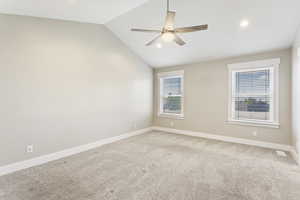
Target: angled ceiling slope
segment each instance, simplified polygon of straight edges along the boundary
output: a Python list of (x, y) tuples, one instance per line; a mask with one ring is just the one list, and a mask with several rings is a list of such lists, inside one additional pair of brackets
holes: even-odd
[[(162, 48), (151, 47), (145, 46), (146, 41), (150, 41), (157, 33), (150, 34), (146, 33), (144, 34), (130, 31), (131, 27), (139, 28), (160, 29), (164, 22), (166, 11), (166, 0), (149, 0), (148, 2), (112, 20), (106, 24), (118, 37), (149, 64), (154, 67), (162, 67), (196, 62), (201, 61), (254, 53), (276, 49), (287, 48), (291, 46), (295, 38), (297, 29), (300, 23), (300, 0), (294, 0), (285, 1), (263, 0), (190, 0), (186, 1), (178, 0), (170, 0), (170, 9), (177, 11), (175, 23), (177, 27), (201, 24), (209, 24), (209, 31), (190, 33), (180, 35), (188, 44), (181, 47), (171, 43), (162, 43)], [(249, 26), (242, 28), (240, 24), (243, 19), (249, 20)]]
[(149, 0), (0, 0), (0, 13), (9, 14), (22, 15), (65, 20), (84, 22), (90, 23), (103, 24), (116, 17), (144, 3)]

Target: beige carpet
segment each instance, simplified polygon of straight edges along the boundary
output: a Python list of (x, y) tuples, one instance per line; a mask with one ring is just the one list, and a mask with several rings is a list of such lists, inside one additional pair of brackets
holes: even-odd
[(101, 147), (97, 149), (60, 160), (5, 176), (0, 177), (0, 200), (6, 200), (300, 200), (300, 169), (291, 158), (278, 157), (273, 150), (184, 136), (159, 132), (153, 132), (134, 137)]

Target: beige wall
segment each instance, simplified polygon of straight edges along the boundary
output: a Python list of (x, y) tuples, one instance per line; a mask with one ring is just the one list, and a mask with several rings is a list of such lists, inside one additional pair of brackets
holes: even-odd
[[(153, 77), (153, 70), (145, 64), (127, 48), (103, 25), (98, 25), (16, 16), (0, 15), (0, 114), (0, 166), (84, 144), (121, 134), (126, 132), (151, 126), (152, 122)], [(28, 155), (25, 151), (27, 144), (34, 144), (34, 153)]]
[(298, 38), (296, 38), (293, 48), (293, 60), (292, 75), (293, 73), (292, 82), (292, 103), (293, 101), (292, 108), (293, 113), (292, 111), (293, 137), (293, 144), (296, 148), (299, 153), (300, 151), (300, 29), (298, 33)]
[[(157, 115), (158, 95), (158, 84), (156, 75), (155, 88), (155, 100), (154, 125), (166, 127), (171, 127), (171, 122), (175, 123), (173, 128), (179, 129), (197, 131), (234, 137), (250, 139), (269, 142), (285, 144), (291, 144), (291, 49), (270, 52), (227, 59), (199, 63), (195, 64), (156, 69), (156, 73), (164, 71), (168, 71), (184, 69), (185, 73), (185, 108), (185, 120), (177, 120), (165, 118), (159, 118)], [(253, 61), (270, 58), (281, 58), (280, 73), (280, 123), (281, 125), (279, 129), (234, 125), (226, 123), (227, 119), (228, 93), (228, 73), (227, 64), (233, 63)], [(257, 131), (257, 136), (253, 136), (253, 131)]]

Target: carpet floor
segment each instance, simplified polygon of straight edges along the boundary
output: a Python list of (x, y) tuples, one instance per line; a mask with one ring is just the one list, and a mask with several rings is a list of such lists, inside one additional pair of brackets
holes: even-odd
[(300, 170), (291, 157), (279, 157), (273, 150), (244, 145), (223, 142), (160, 132), (152, 132), (133, 137), (66, 158), (4, 176), (0, 177), (0, 200), (7, 200), (300, 200)]

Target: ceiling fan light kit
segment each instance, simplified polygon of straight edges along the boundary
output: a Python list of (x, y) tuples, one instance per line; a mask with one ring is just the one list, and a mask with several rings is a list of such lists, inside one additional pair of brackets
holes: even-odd
[[(178, 35), (179, 34), (183, 33), (187, 33), (199, 31), (208, 30), (208, 26), (207, 24), (203, 25), (186, 27), (179, 28), (175, 28), (174, 25), (176, 12), (172, 11), (170, 11), (169, 6), (169, 0), (167, 0), (167, 14), (164, 26), (161, 30), (138, 29), (134, 28), (130, 30), (132, 31), (140, 32), (153, 33), (159, 33), (159, 35), (154, 38), (154, 39), (147, 43), (146, 42), (146, 46), (149, 46), (156, 43), (161, 39), (166, 42), (170, 42), (174, 41), (178, 45), (182, 46), (186, 44)], [(159, 42), (160, 45), (155, 45), (159, 48), (163, 47), (162, 46)]]
[(167, 32), (166, 31), (163, 35), (162, 33), (162, 37), (163, 41), (168, 42), (169, 42), (173, 41), (175, 37), (173, 33)]

